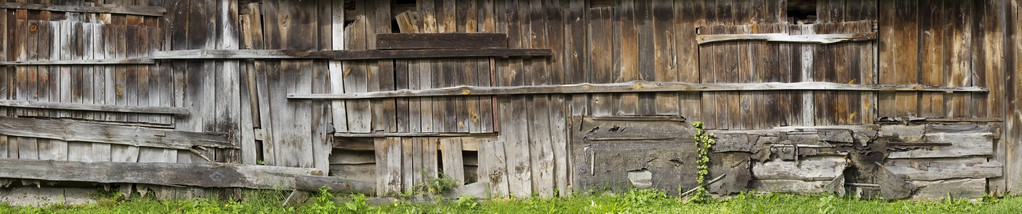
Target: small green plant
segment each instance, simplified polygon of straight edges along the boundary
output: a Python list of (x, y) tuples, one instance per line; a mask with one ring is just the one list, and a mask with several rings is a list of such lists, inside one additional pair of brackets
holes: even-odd
[(697, 148), (697, 168), (698, 170), (696, 179), (697, 183), (696, 190), (692, 194), (690, 201), (699, 203), (700, 202), (705, 202), (711, 199), (707, 191), (707, 184), (706, 179), (709, 172), (709, 153), (715, 143), (716, 134), (705, 132), (703, 122), (696, 121), (692, 124), (696, 131), (695, 135), (693, 137), (695, 140), (695, 145)]
[[(438, 176), (434, 178), (431, 178), (423, 183), (414, 185), (408, 190), (403, 193), (398, 195), (398, 197), (410, 197), (415, 195), (426, 194), (437, 195), (445, 193), (457, 186), (457, 181), (445, 174), (440, 171)], [(422, 170), (419, 170), (423, 177), (433, 177), (428, 175), (430, 174)]]

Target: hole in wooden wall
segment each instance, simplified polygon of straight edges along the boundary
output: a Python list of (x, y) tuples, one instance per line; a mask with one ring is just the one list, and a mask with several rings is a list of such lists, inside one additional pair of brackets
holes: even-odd
[(815, 22), (817, 15), (816, 8), (817, 10), (817, 4), (816, 0), (788, 0), (786, 7), (786, 11), (790, 19), (794, 22), (801, 22), (806, 24)]

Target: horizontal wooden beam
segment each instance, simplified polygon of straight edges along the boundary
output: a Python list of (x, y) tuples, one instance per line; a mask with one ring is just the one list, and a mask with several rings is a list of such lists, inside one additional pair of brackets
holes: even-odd
[(390, 137), (459, 137), (482, 136), (491, 136), (496, 134), (494, 133), (338, 133), (340, 132), (334, 134), (335, 137), (339, 137), (358, 138), (363, 137), (367, 138)]
[(710, 92), (733, 91), (914, 91), (937, 92), (987, 92), (987, 89), (976, 87), (950, 87), (921, 85), (917, 84), (895, 85), (864, 85), (833, 83), (829, 82), (767, 83), (702, 83), (634, 81), (630, 82), (597, 84), (588, 83), (565, 85), (551, 85), (496, 87), (460, 86), (442, 88), (415, 90), (403, 89), (403, 90), (337, 94), (288, 94), (289, 99), (351, 100), (356, 99), (411, 97), (471, 96), (497, 95), (565, 94), (620, 93), (649, 92)]
[(38, 10), (47, 11), (66, 12), (89, 13), (98, 13), (119, 14), (130, 15), (153, 16), (163, 16), (166, 11), (166, 9), (162, 7), (154, 6), (119, 5), (109, 4), (102, 4), (98, 6), (92, 6), (84, 5), (80, 6), (72, 5), (51, 5), (24, 3), (4, 2), (0, 2), (0, 8), (22, 10)]
[(0, 117), (0, 135), (41, 138), (77, 142), (105, 143), (109, 144), (172, 149), (191, 150), (195, 147), (237, 149), (238, 147), (229, 142), (226, 134), (203, 133), (161, 129), (93, 123), (85, 121), (50, 119), (36, 119), (5, 117)]
[(144, 65), (155, 64), (154, 60), (147, 58), (130, 58), (126, 59), (109, 59), (87, 60), (58, 60), (36, 61), (0, 61), (0, 65), (7, 66), (20, 66), (43, 65)]
[(66, 110), (83, 111), (106, 112), (132, 113), (147, 114), (160, 114), (184, 116), (190, 115), (188, 109), (176, 107), (148, 106), (130, 106), (108, 105), (81, 104), (75, 103), (45, 102), (32, 101), (13, 100), (0, 100), (0, 107), (30, 108), (37, 109), (45, 109)]
[[(327, 187), (329, 188), (328, 192), (335, 193), (345, 194), (360, 193), (366, 195), (371, 195), (375, 194), (375, 183), (371, 183), (367, 182), (330, 176), (297, 176), (295, 179), (295, 190), (313, 192), (317, 192), (320, 188)], [(348, 175), (339, 175), (343, 177)]]
[(552, 56), (552, 51), (548, 49), (437, 49), (415, 50), (349, 50), (317, 51), (307, 52), (287, 50), (189, 50), (156, 52), (151, 58), (159, 60), (208, 59), (308, 59), (331, 60), (363, 60), (386, 59), (408, 59), (441, 58), (489, 57), (545, 57)]
[(508, 48), (507, 35), (502, 33), (390, 33), (388, 34), (378, 34), (376, 40), (378, 49), (384, 49), (388, 50), (395, 49), (468, 49), (491, 48)]
[(703, 35), (697, 35), (697, 44), (702, 44), (731, 41), (760, 41), (775, 42), (798, 43), (832, 44), (832, 43), (866, 41), (874, 40), (878, 37), (876, 32), (870, 32), (866, 33), (844, 34), (824, 34), (802, 35), (791, 35), (782, 33), (760, 34), (725, 34)]
[(283, 189), (293, 188), (295, 176), (324, 175), (321, 171), (311, 168), (297, 168), (273, 166), (241, 165), (209, 163), (143, 163), (121, 162), (83, 162), (40, 160), (12, 159), (0, 159), (0, 178), (28, 179), (33, 180), (78, 182), (101, 183), (122, 183), (219, 188)]

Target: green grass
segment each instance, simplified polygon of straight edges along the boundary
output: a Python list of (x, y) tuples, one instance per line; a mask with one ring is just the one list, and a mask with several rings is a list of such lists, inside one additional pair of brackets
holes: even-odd
[(276, 192), (251, 192), (242, 200), (223, 200), (201, 199), (166, 201), (147, 199), (120, 200), (113, 198), (103, 199), (94, 204), (77, 206), (55, 205), (40, 207), (16, 207), (0, 204), (0, 213), (711, 213), (715, 214), (738, 213), (949, 213), (1022, 213), (1022, 197), (1013, 197), (998, 199), (983, 199), (983, 203), (975, 203), (964, 200), (929, 202), (862, 200), (830, 196), (803, 196), (784, 194), (745, 194), (704, 203), (687, 203), (652, 190), (639, 190), (621, 194), (604, 193), (600, 194), (583, 194), (571, 197), (548, 199), (500, 199), (479, 202), (471, 197), (437, 203), (423, 204), (399, 203), (381, 206), (368, 206), (364, 196), (351, 196), (337, 197), (343, 200), (332, 200), (332, 195), (324, 194), (311, 198), (304, 204), (294, 207), (282, 207), (283, 194)]

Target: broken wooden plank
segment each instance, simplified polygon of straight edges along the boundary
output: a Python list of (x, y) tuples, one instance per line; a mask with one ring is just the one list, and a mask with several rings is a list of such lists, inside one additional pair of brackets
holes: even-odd
[(106, 112), (131, 113), (146, 114), (164, 114), (184, 116), (190, 115), (188, 109), (176, 107), (148, 106), (133, 106), (111, 105), (78, 104), (76, 103), (50, 102), (27, 101), (19, 100), (0, 100), (0, 106), (7, 107), (21, 108), (44, 109), (64, 110), (83, 111)]
[(509, 197), (509, 179), (506, 161), (506, 157), (504, 143), (499, 141), (486, 141), (480, 143), (479, 155), (481, 176), (479, 174), (479, 180), (489, 184), (489, 192), (495, 197)]
[(297, 168), (270, 166), (240, 165), (207, 163), (137, 163), (115, 162), (99, 162), (89, 163), (83, 162), (0, 159), (0, 177), (37, 180), (101, 183), (107, 184), (116, 183), (149, 184), (169, 186), (185, 186), (219, 188), (283, 189), (293, 187), (295, 176), (322, 175), (322, 171), (309, 168)]
[(442, 160), (441, 164), (443, 167), (443, 173), (453, 179), (457, 185), (463, 185), (465, 182), (465, 178), (462, 143), (462, 138), (442, 138), (440, 141), (440, 145)]
[(309, 52), (288, 50), (219, 50), (204, 49), (198, 50), (163, 51), (154, 53), (151, 59), (160, 60), (205, 59), (314, 59), (337, 60), (364, 60), (387, 59), (412, 59), (445, 58), (488, 57), (547, 57), (552, 55), (552, 51), (548, 49), (437, 49), (415, 50), (347, 50), (313, 51)]
[(227, 136), (222, 134), (216, 134), (147, 128), (128, 126), (111, 125), (79, 121), (35, 119), (0, 117), (0, 135), (50, 139), (78, 142), (87, 142), (144, 147), (164, 148), (190, 150), (196, 146), (210, 148), (218, 148), (237, 149), (238, 147), (228, 142)]
[(96, 6), (76, 5), (52, 5), (25, 3), (4, 2), (0, 2), (0, 8), (22, 10), (35, 10), (61, 12), (86, 13), (122, 14), (127, 15), (158, 16), (163, 16), (166, 11), (165, 7), (153, 6), (123, 5), (109, 4), (100, 4)]
[(502, 33), (418, 33), (414, 34), (400, 33), (387, 33), (385, 34), (378, 34), (376, 44), (378, 49), (384, 50), (405, 49), (478, 49), (488, 48), (495, 49), (508, 48), (507, 35)]
[(842, 34), (818, 34), (796, 35), (791, 35), (784, 33), (752, 34), (726, 34), (704, 35), (697, 35), (697, 40), (700, 45), (709, 43), (733, 41), (759, 41), (776, 42), (799, 43), (826, 44), (845, 42), (872, 41), (877, 38), (877, 32), (870, 32), (866, 33)]
[(983, 197), (986, 192), (987, 179), (957, 179), (953, 180), (921, 181), (909, 182), (919, 187), (912, 196), (913, 199), (923, 199), (930, 200), (947, 199), (947, 197), (954, 199), (968, 198), (973, 199)]
[(710, 92), (733, 91), (864, 91), (868, 92), (883, 91), (913, 91), (952, 92), (973, 92), (984, 93), (988, 89), (977, 87), (955, 87), (933, 86), (914, 84), (890, 85), (865, 85), (833, 83), (829, 82), (767, 83), (701, 83), (630, 81), (621, 83), (588, 83), (561, 85), (511, 86), (496, 87), (460, 86), (442, 88), (415, 90), (404, 89), (400, 90), (359, 93), (331, 94), (288, 94), (288, 99), (318, 99), (341, 100), (382, 98), (417, 97), (460, 96), (511, 95), (562, 94), (586, 94), (636, 92)]
[(19, 66), (42, 65), (150, 65), (155, 64), (155, 60), (148, 58), (128, 58), (126, 59), (95, 59), (73, 60), (50, 60), (28, 61), (21, 60), (17, 61), (0, 61), (0, 66)]
[(295, 190), (298, 190), (312, 192), (318, 192), (322, 188), (326, 188), (328, 192), (343, 194), (355, 194), (355, 193), (367, 195), (375, 194), (375, 183), (371, 183), (362, 181), (329, 176), (306, 176), (297, 176), (294, 178)]

